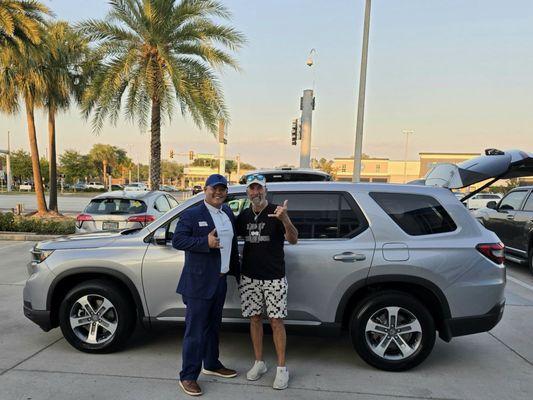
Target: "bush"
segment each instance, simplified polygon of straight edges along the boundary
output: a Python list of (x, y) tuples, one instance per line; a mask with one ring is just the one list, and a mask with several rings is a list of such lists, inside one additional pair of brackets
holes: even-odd
[(62, 235), (75, 233), (75, 218), (42, 218), (32, 217), (16, 216), (12, 213), (0, 213), (0, 231), (21, 232), (27, 232), (41, 234), (53, 234)]

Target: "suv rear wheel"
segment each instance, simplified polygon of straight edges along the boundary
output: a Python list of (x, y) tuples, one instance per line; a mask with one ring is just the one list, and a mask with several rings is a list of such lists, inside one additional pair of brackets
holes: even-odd
[(433, 319), (426, 307), (413, 297), (403, 292), (391, 291), (386, 291), (368, 297), (362, 301), (361, 306), (355, 310), (352, 316), (350, 326), (350, 333), (353, 345), (360, 357), (369, 364), (380, 369), (390, 371), (401, 371), (410, 369), (421, 363), (430, 353), (434, 345), (435, 339), (435, 327)]
[(105, 353), (112, 352), (123, 346), (133, 330), (135, 322), (135, 315), (122, 290), (112, 283), (102, 280), (90, 280), (74, 287), (65, 296), (60, 306), (59, 315), (60, 326), (64, 336), (71, 345), (81, 351), (92, 353)]

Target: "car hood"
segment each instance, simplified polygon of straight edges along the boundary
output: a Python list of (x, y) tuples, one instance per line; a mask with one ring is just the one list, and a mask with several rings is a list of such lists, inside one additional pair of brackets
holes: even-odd
[(445, 163), (436, 165), (427, 174), (424, 179), (415, 183), (422, 183), (428, 186), (437, 186), (452, 189), (457, 189), (462, 188), (490, 179), (508, 179), (529, 176), (533, 176), (533, 153), (517, 150), (513, 150), (501, 151), (493, 149), (487, 149), (484, 156), (477, 157), (457, 164), (451, 164)]
[(93, 233), (69, 235), (46, 241), (39, 242), (36, 247), (43, 250), (79, 249), (98, 248), (107, 246), (111, 244), (122, 236), (120, 232), (95, 232)]

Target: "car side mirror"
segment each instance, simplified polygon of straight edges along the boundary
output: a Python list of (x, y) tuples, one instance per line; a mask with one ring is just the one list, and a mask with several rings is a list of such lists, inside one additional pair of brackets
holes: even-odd
[(153, 241), (157, 244), (163, 245), (166, 244), (167, 240), (166, 241), (167, 231), (166, 225), (157, 229), (154, 233), (153, 237)]
[(491, 209), (496, 209), (497, 207), (497, 202), (495, 201), (489, 201), (486, 206), (487, 207)]

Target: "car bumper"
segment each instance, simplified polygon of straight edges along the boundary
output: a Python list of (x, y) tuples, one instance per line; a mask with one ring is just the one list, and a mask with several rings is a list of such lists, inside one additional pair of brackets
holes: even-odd
[(33, 322), (46, 332), (50, 331), (52, 329), (51, 316), (50, 311), (44, 310), (34, 310), (32, 307), (30, 302), (24, 301), (23, 309), (24, 311), (24, 315)]
[(497, 304), (490, 310), (486, 314), (474, 316), (456, 318), (452, 318), (444, 320), (444, 329), (440, 336), (445, 340), (449, 340), (453, 337), (468, 335), (477, 333), (486, 332), (490, 330), (496, 326), (502, 318), (505, 306), (505, 300), (504, 300)]

